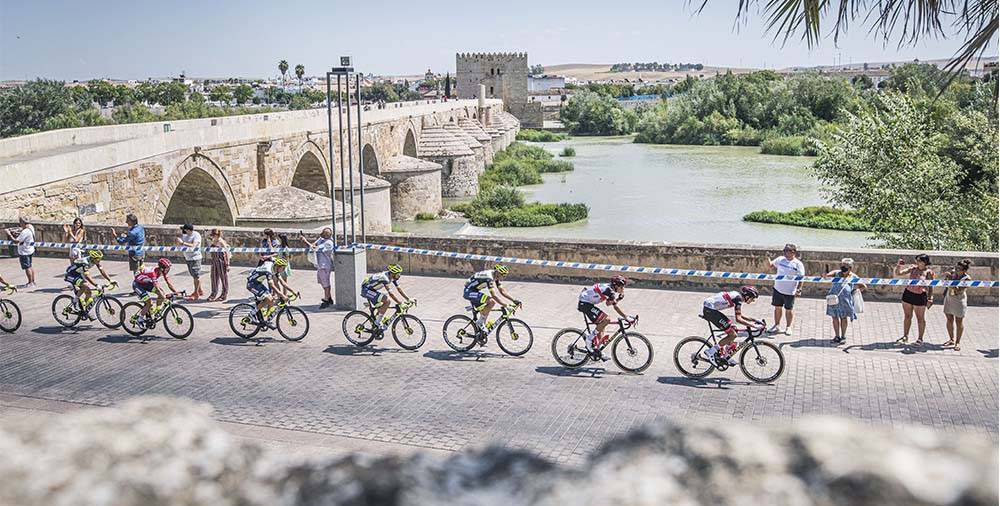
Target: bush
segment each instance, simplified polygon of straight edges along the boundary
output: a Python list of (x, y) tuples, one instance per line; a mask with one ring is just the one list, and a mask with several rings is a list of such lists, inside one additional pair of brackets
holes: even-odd
[(415, 219), (418, 221), (430, 221), (438, 219), (438, 214), (428, 212), (420, 212), (416, 214)]
[(474, 208), (488, 208), (498, 210), (508, 210), (524, 206), (525, 202), (524, 194), (515, 188), (508, 186), (497, 186), (481, 191), (471, 204)]
[(494, 162), (483, 174), (480, 178), (480, 183), (481, 187), (486, 188), (503, 185), (516, 186), (520, 186), (534, 184), (539, 184), (543, 182), (540, 172), (533, 164), (522, 160), (504, 159), (499, 162)]
[(743, 217), (743, 221), (789, 225), (823, 229), (854, 231), (873, 231), (872, 224), (857, 211), (837, 209), (824, 206), (802, 208), (787, 212), (765, 210), (752, 212)]
[(555, 142), (567, 139), (567, 135), (549, 131), (528, 129), (523, 129), (518, 132), (516, 138), (518, 140), (533, 142)]
[(537, 164), (537, 170), (542, 173), (556, 173), (573, 171), (574, 168), (573, 164), (567, 161), (559, 160), (548, 160)]
[(574, 157), (576, 154), (576, 150), (572, 147), (568, 147), (568, 146), (563, 148), (562, 153), (561, 151), (560, 156), (565, 157)]
[(760, 153), (765, 154), (797, 156), (815, 156), (817, 152), (815, 141), (805, 136), (775, 136), (764, 140), (760, 146)]

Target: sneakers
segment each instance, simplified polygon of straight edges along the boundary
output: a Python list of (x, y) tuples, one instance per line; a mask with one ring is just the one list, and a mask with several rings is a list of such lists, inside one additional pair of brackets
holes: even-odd
[(320, 304), (319, 307), (321, 309), (325, 309), (333, 305), (333, 301), (329, 299), (322, 299)]
[(20, 290), (24, 290), (37, 288), (35, 283), (25, 283), (27, 284), (18, 285), (16, 288)]
[(767, 335), (768, 334), (777, 334), (778, 332), (778, 325), (776, 324), (766, 330)]
[(793, 334), (791, 329), (790, 328), (786, 328), (783, 334), (786, 336), (792, 336)]
[(845, 342), (846, 338), (842, 336), (835, 336), (831, 341), (835, 344), (840, 344), (844, 342)]

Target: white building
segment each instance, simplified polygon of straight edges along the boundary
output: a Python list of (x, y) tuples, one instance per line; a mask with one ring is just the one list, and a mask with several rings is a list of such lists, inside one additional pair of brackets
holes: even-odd
[(564, 76), (552, 75), (543, 75), (539, 76), (528, 76), (528, 92), (531, 93), (540, 92), (552, 89), (561, 89), (565, 87), (566, 83), (566, 79)]

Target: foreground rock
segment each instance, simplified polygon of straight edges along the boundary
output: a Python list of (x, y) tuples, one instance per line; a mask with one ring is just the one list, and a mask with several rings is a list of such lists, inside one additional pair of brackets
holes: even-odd
[(0, 428), (0, 504), (52, 506), (159, 505), (403, 505), (434, 504), (467, 505), (769, 505), (997, 505), (997, 445), (982, 437), (946, 435), (918, 428), (886, 432), (838, 419), (815, 419), (792, 426), (770, 429), (735, 424), (727, 429), (703, 429), (695, 426), (665, 424), (636, 431), (606, 443), (582, 470), (566, 470), (523, 452), (493, 448), (438, 460), (420, 456), (405, 458), (347, 458), (325, 461), (292, 462), (235, 439), (214, 424), (208, 406), (167, 398), (142, 398), (108, 409), (85, 410), (65, 415), (8, 422)]

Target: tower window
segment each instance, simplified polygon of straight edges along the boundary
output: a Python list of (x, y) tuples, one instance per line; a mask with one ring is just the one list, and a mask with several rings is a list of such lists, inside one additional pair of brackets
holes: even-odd
[(494, 75), (494, 69), (492, 68), (489, 70), (491, 71), (491, 75)]
[(490, 88), (490, 94), (493, 95), (494, 93), (494, 88), (492, 85)]

